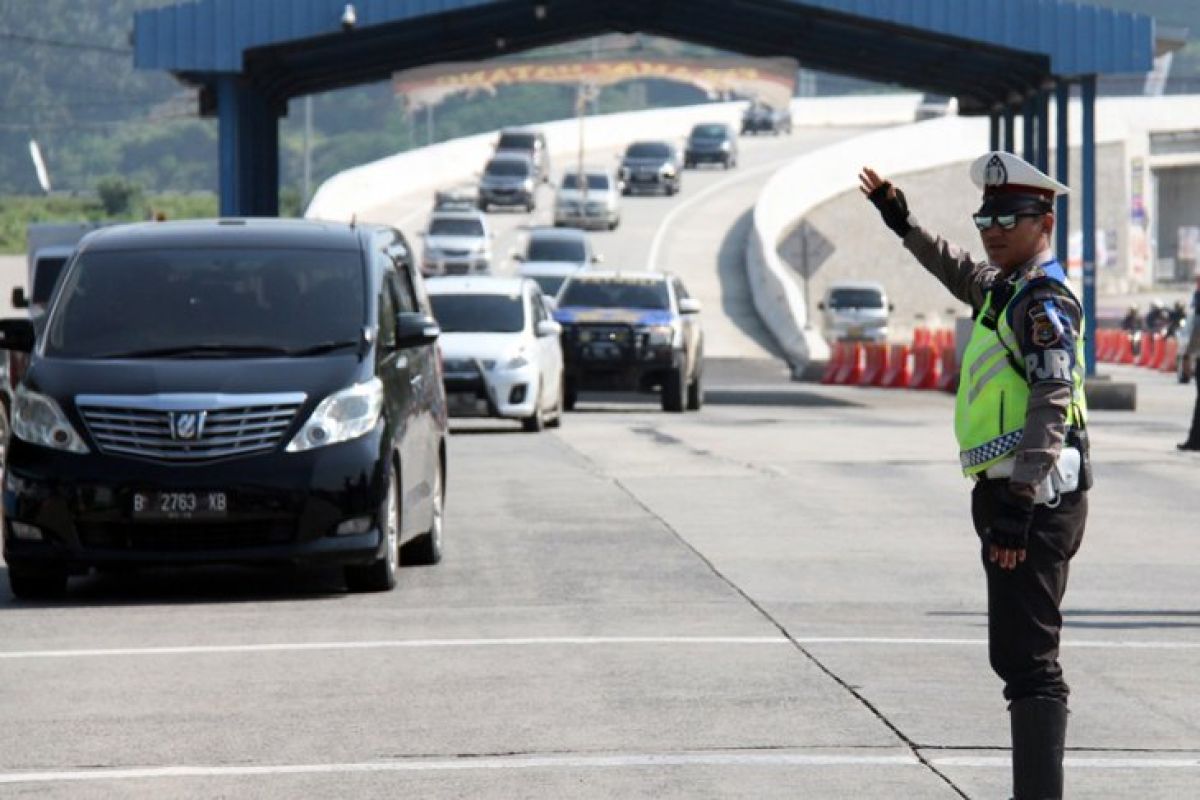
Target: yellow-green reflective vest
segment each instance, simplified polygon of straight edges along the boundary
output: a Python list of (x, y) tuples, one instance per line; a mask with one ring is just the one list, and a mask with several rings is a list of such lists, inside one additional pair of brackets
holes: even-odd
[[(1024, 370), (1020, 350), (1009, 320), (1011, 306), (1030, 284), (1023, 279), (1017, 283), (1004, 308), (995, 316), (995, 330), (985, 324), (995, 296), (990, 290), (976, 321), (963, 356), (956, 399), (955, 432), (960, 452), (960, 460), (964, 474), (970, 477), (1014, 456), (1023, 434), (1030, 391)], [(1075, 366), (1072, 377), (1072, 399), (1066, 419), (1067, 427), (1086, 426), (1086, 402), (1083, 387), (1085, 365), (1083, 321), (1075, 339)], [(1075, 299), (1070, 289), (1060, 280), (1048, 276), (1036, 279), (1039, 284), (1049, 283), (1055, 290)]]

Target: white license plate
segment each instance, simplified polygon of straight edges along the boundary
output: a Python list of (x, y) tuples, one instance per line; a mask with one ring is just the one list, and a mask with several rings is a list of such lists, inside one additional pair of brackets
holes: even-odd
[(136, 520), (171, 520), (216, 519), (227, 517), (228, 512), (228, 497), (225, 491), (203, 491), (157, 492), (135, 492), (132, 501), (132, 517)]

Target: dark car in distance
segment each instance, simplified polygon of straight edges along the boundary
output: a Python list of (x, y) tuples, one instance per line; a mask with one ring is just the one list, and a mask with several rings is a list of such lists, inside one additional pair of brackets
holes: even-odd
[(487, 213), (493, 205), (509, 207), (518, 206), (531, 213), (536, 207), (536, 191), (539, 180), (535, 164), (527, 155), (509, 152), (501, 152), (489, 159), (481, 176), (477, 191), (478, 209)]
[(61, 595), (70, 576), (93, 568), (222, 563), (331, 565), (341, 567), (349, 590), (388, 590), (396, 584), (401, 552), (427, 564), (440, 561), (446, 468), (446, 407), (435, 341), (439, 333), (411, 250), (400, 233), (391, 228), (291, 220), (207, 220), (113, 226), (88, 235), (75, 251), (37, 337), (28, 319), (0, 321), (0, 347), (31, 351), (30, 364), (14, 396), (12, 430), (3, 475), (3, 547), (12, 592), (19, 598)]
[(685, 167), (691, 168), (703, 163), (716, 163), (727, 169), (736, 166), (738, 159), (738, 147), (737, 136), (732, 127), (724, 123), (699, 123), (693, 127), (686, 142), (684, 160)]
[(561, 339), (564, 359), (564, 407), (573, 409), (581, 390), (659, 392), (663, 411), (699, 410), (703, 402), (703, 337), (699, 318), (700, 302), (689, 296), (680, 278), (665, 272), (637, 272), (588, 271), (571, 276), (560, 290), (555, 318), (563, 327)]
[(683, 165), (677, 146), (667, 141), (638, 141), (627, 146), (621, 162), (620, 176), (624, 184), (622, 194), (629, 194), (646, 192), (673, 195), (680, 191)]
[(776, 135), (781, 133), (792, 134), (792, 116), (789, 108), (777, 108), (761, 102), (755, 102), (750, 105), (743, 114), (741, 126), (741, 133), (769, 133)]
[(494, 148), (496, 154), (512, 154), (525, 155), (533, 162), (535, 170), (535, 179), (541, 183), (549, 180), (551, 169), (548, 146), (544, 132), (536, 129), (510, 128), (501, 131)]

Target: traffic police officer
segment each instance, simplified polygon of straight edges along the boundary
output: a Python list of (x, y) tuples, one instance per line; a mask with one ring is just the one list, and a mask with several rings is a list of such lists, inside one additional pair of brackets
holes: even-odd
[(990, 662), (1004, 683), (1011, 724), (1015, 800), (1043, 800), (1062, 797), (1068, 689), (1058, 659), (1062, 620), (1060, 605), (1066, 586), (1069, 562), (1081, 544), (1087, 513), (1086, 490), (1090, 485), (1083, 376), (1084, 372), (1082, 310), (1049, 246), (1054, 224), (1053, 199), (1069, 190), (1015, 155), (992, 151), (974, 162), (969, 173), (984, 195), (974, 219), (988, 258), (984, 263), (921, 227), (910, 213), (903, 192), (868, 168), (860, 173), (861, 189), (914, 257), (954, 295), (973, 308), (974, 327), (964, 354), (956, 402), (955, 429), (964, 474), (974, 479), (971, 516), (979, 536), (987, 582)]

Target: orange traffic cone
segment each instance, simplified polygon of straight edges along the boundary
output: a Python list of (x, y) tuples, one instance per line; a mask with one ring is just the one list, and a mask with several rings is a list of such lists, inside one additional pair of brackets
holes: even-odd
[(891, 346), (891, 351), (888, 361), (888, 367), (882, 379), (881, 385), (890, 388), (908, 388), (913, 376), (913, 370), (910, 346), (903, 344), (896, 344)]
[(846, 345), (841, 342), (836, 342), (834, 346), (830, 359), (827, 363), (819, 383), (826, 384), (831, 384), (842, 366), (846, 358)]
[(936, 351), (931, 345), (926, 344), (913, 349), (913, 369), (909, 384), (909, 388), (924, 389), (936, 389), (941, 379), (941, 364)]
[(955, 347), (951, 345), (940, 350), (942, 365), (941, 375), (937, 388), (941, 390), (953, 393), (957, 390), (959, 371)]

